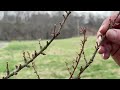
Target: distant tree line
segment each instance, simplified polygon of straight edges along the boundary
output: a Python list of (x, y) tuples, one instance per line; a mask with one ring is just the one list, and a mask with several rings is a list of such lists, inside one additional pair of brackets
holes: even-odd
[[(15, 12), (15, 15), (10, 15), (9, 12), (11, 11), (4, 11), (3, 17), (0, 21), (0, 40), (9, 40), (7, 41), (14, 40), (29, 40), (44, 39), (49, 39), (51, 38), (51, 34), (53, 29), (53, 25), (56, 23), (58, 23), (63, 18), (62, 16), (63, 12), (58, 12), (53, 16), (52, 16), (47, 13), (41, 14), (43, 13), (39, 13), (35, 14), (35, 13), (30, 14), (27, 10), (26, 12), (18, 11)], [(95, 35), (98, 29), (103, 21), (105, 17), (97, 16), (95, 16), (91, 14), (89, 14), (87, 18), (88, 18), (86, 21), (86, 16), (84, 15), (79, 16), (71, 15), (67, 21), (64, 27), (62, 32), (58, 38), (66, 38), (75, 37), (79, 35), (79, 28), (83, 26), (87, 28), (88, 31), (87, 31), (89, 35)]]

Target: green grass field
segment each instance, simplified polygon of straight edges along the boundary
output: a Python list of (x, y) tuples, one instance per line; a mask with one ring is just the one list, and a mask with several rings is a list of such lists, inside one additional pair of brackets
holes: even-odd
[[(75, 53), (78, 52), (79, 52), (80, 46), (80, 41), (82, 38), (82, 37), (80, 38), (73, 38), (67, 39), (55, 40), (48, 48), (45, 52), (48, 55), (44, 56), (40, 56), (35, 59), (36, 68), (39, 74), (41, 79), (67, 79), (69, 78), (69, 74), (66, 68), (65, 62), (68, 62), (70, 66), (72, 62), (72, 60), (74, 60), (77, 54)], [(38, 51), (39, 49), (39, 45), (37, 40), (35, 41), (13, 41), (9, 43), (6, 47), (0, 49), (0, 78), (1, 78), (6, 75), (6, 62), (9, 62), (9, 67), (11, 71), (14, 70), (15, 66), (16, 65), (17, 65), (24, 62), (23, 59), (22, 55), (23, 51), (28, 51), (32, 53), (36, 50)], [(118, 65), (110, 58), (109, 60), (103, 60), (99, 54), (97, 54), (94, 61), (88, 69), (82, 74), (82, 78), (85, 79), (116, 79), (120, 78), (120, 69)], [(12, 79), (35, 79), (37, 78), (35, 73), (34, 72), (32, 67), (30, 68), (25, 68), (18, 73), (19, 74), (10, 78)], [(95, 37), (88, 37), (88, 40), (86, 44), (85, 49), (86, 58), (89, 59), (92, 55), (95, 49), (94, 48), (96, 40)], [(84, 60), (82, 58), (80, 64), (84, 64)], [(43, 46), (46, 42), (47, 41), (42, 41), (41, 43)], [(78, 69), (76, 73), (77, 75), (78, 71)]]

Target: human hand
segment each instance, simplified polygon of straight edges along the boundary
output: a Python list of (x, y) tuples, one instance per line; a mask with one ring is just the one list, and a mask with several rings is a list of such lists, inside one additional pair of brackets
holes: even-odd
[[(102, 55), (103, 59), (108, 59), (111, 55), (112, 57), (116, 63), (120, 66), (120, 16), (118, 16), (118, 12), (115, 12), (115, 13), (111, 15), (111, 16), (104, 20), (103, 24), (102, 24), (97, 33), (97, 42), (100, 43), (101, 39), (101, 37), (99, 36), (103, 35), (101, 36), (105, 35), (106, 37), (101, 44), (99, 48), (98, 53)], [(117, 20), (115, 22), (118, 23), (111, 27), (113, 28), (109, 29), (108, 30), (110, 22), (110, 21), (113, 22), (114, 22), (115, 19)]]

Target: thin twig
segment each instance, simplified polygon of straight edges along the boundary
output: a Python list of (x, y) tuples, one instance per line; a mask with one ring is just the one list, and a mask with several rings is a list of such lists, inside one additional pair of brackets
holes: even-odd
[(56, 40), (56, 38), (60, 33), (67, 19), (71, 13), (70, 11), (67, 11), (65, 16), (62, 22), (61, 23), (59, 29), (58, 27), (58, 32), (54, 35), (50, 41), (47, 41), (46, 45), (38, 52), (34, 51), (36, 52), (33, 54), (32, 53), (32, 58), (28, 61), (26, 61), (28, 62), (20, 66), (8, 75), (3, 78), (6, 79), (7, 79), (15, 75), (15, 73), (17, 73), (27, 66), (29, 64), (35, 60), (40, 54), (44, 54), (43, 53), (53, 41), (55, 38)]
[(40, 78), (40, 77), (35, 67), (35, 63), (33, 62), (32, 61), (32, 66), (34, 70), (34, 72), (36, 75), (39, 80)]
[(7, 75), (9, 75), (10, 74), (8, 62), (6, 64)]
[(83, 54), (86, 65), (87, 64), (87, 60), (84, 52), (83, 50)]
[[(27, 60), (25, 52), (23, 52), (24, 63), (27, 63), (28, 60)], [(27, 50), (28, 56), (28, 58), (31, 59), (30, 56), (30, 54)], [(29, 65), (25, 66), (29, 68), (31, 66)]]
[(30, 53), (27, 51), (28, 57), (30, 60), (31, 58)]
[(40, 42), (41, 40), (40, 38), (39, 42), (40, 50), (43, 48)]
[(23, 54), (24, 62), (27, 63), (27, 58), (26, 60), (25, 52), (23, 52)]
[(84, 35), (84, 38), (82, 42), (82, 46), (79, 54), (78, 53), (78, 57), (76, 57), (76, 65), (75, 65), (71, 74), (69, 78), (70, 79), (72, 79), (75, 72), (77, 68), (81, 58), (82, 54), (83, 53), (85, 44), (87, 40), (86, 39), (86, 35), (85, 37), (86, 33), (86, 29), (84, 28), (81, 29)]

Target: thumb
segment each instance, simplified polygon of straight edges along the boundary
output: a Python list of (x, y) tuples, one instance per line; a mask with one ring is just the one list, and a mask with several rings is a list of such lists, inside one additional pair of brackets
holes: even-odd
[(120, 46), (120, 29), (109, 29), (106, 34), (107, 39), (112, 42), (116, 44), (119, 44)]

